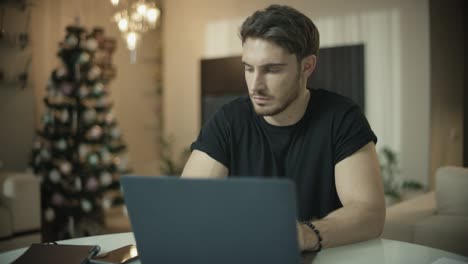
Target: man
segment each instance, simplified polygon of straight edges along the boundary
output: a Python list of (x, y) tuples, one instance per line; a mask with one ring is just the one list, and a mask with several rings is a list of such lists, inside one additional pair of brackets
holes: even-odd
[(360, 109), (350, 100), (336, 94), (322, 90), (310, 90), (306, 88), (307, 80), (316, 67), (319, 44), (319, 33), (312, 21), (297, 10), (286, 6), (272, 5), (264, 10), (258, 11), (244, 21), (240, 30), (243, 47), (242, 60), (245, 67), (245, 76), (250, 98), (239, 98), (225, 105), (208, 121), (191, 147), (193, 151), (185, 166), (182, 177), (237, 177), (241, 176), (284, 177), (292, 179), (296, 184), (299, 211), (298, 236), (301, 250), (314, 251), (329, 247), (370, 239), (379, 236), (382, 230), (385, 216), (384, 196), (375, 146), (377, 139)]

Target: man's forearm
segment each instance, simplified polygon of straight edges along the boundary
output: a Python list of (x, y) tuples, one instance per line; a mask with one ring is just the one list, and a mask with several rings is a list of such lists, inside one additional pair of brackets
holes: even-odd
[[(312, 222), (318, 229), (322, 237), (322, 244), (323, 248), (327, 248), (375, 238), (381, 234), (383, 227), (385, 216), (385, 208), (381, 208), (350, 204), (331, 213), (321, 220), (317, 220)], [(316, 248), (317, 244), (317, 237), (310, 227), (301, 224), (302, 237), (303, 241), (302, 246), (302, 250), (311, 250)]]

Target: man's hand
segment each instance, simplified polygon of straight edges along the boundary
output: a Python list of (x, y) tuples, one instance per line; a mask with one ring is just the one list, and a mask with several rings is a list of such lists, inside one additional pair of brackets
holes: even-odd
[(317, 247), (318, 239), (316, 235), (307, 225), (297, 222), (298, 242), (300, 251), (311, 250), (315, 249)]
[[(339, 162), (335, 167), (335, 179), (337, 192), (343, 207), (336, 210), (319, 220), (314, 220), (313, 223), (320, 232), (322, 239), (322, 248), (327, 248), (377, 238), (381, 233), (384, 225), (385, 215), (385, 203), (380, 168), (374, 144), (373, 142), (369, 142), (368, 144), (350, 156)], [(298, 233), (300, 229), (301, 247), (302, 250), (314, 250), (317, 246), (317, 237), (313, 230), (307, 226), (302, 224), (298, 224)]]

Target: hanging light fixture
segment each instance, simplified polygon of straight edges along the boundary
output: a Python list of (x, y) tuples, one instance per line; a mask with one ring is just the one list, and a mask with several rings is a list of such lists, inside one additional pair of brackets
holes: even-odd
[(129, 0), (125, 1), (114, 0), (110, 0), (113, 6), (119, 9), (114, 15), (113, 20), (117, 25), (122, 35), (126, 41), (127, 47), (131, 53), (131, 60), (133, 64), (136, 60), (136, 48), (141, 37), (141, 35), (149, 30), (155, 29), (158, 20), (160, 16), (160, 11), (155, 2), (153, 1), (140, 0), (134, 1)]

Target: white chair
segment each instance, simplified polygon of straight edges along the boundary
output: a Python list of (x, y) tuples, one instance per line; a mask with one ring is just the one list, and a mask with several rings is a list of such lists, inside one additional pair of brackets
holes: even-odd
[(444, 250), (468, 256), (468, 168), (456, 167), (442, 167), (437, 170), (436, 175), (436, 186), (435, 191), (430, 192), (410, 200), (399, 203), (387, 209), (386, 221), (382, 237), (384, 238), (403, 241), (427, 246)]
[(28, 246), (32, 243), (41, 243), (41, 213), (40, 186), (39, 179), (31, 173), (0, 172), (0, 252), (20, 247)]

